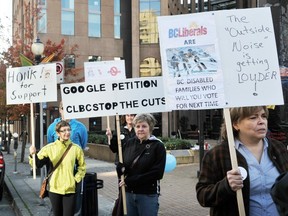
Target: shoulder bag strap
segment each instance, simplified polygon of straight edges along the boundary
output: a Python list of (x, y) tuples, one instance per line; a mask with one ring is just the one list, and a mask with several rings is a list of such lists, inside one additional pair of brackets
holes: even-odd
[(48, 175), (46, 178), (48, 179), (60, 164), (63, 160), (72, 146), (72, 142), (65, 151), (62, 156), (57, 163), (50, 173)]
[(142, 151), (133, 161), (130, 167), (131, 168), (133, 168), (140, 157), (142, 156), (146, 149), (146, 146), (143, 151), (142, 149)]

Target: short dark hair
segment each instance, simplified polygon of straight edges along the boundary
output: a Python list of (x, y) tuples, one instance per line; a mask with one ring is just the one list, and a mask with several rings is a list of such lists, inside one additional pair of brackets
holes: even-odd
[(62, 121), (58, 122), (55, 129), (57, 133), (58, 132), (59, 133), (61, 128), (64, 127), (68, 126), (69, 127), (71, 128), (69, 123), (67, 121), (63, 120), (60, 120)]
[[(252, 107), (244, 107), (230, 108), (230, 112), (232, 128), (234, 137), (238, 138), (238, 131), (234, 129), (233, 124), (238, 122), (244, 119), (245, 118), (250, 116), (256, 112), (257, 112), (263, 109), (266, 115), (268, 120), (268, 116), (269, 112), (266, 106), (254, 106)], [(228, 140), (227, 134), (227, 130), (225, 122), (223, 122), (221, 128), (221, 138), (224, 140)]]

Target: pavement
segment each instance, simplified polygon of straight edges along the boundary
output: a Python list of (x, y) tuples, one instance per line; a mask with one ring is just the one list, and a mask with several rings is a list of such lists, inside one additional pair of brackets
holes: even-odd
[[(8, 155), (7, 152), (3, 152), (6, 165), (5, 182), (7, 188), (12, 198), (12, 204), (17, 216), (35, 216), (39, 215), (44, 216), (53, 215), (51, 212), (51, 204), (48, 197), (42, 200), (38, 197), (41, 184), (41, 176), (37, 176), (35, 180), (31, 174), (31, 168), (28, 162), (29, 145), (26, 145), (25, 153), (26, 157), (23, 163), (19, 162), (21, 153), (21, 142), (19, 142), (19, 147), (15, 155), (13, 148)], [(199, 163), (191, 163), (193, 164), (177, 165), (173, 171), (166, 173), (161, 181), (161, 194), (159, 199), (160, 207), (158, 216), (205, 216), (209, 215), (209, 209), (200, 206), (196, 198), (195, 186), (198, 180), (197, 177), (197, 173), (199, 170)], [(87, 172), (93, 172), (97, 173), (97, 179), (103, 180), (104, 187), (97, 190), (98, 194), (98, 216), (110, 216), (114, 202), (118, 195), (117, 180), (114, 163), (102, 161), (87, 157), (85, 158), (87, 165)]]

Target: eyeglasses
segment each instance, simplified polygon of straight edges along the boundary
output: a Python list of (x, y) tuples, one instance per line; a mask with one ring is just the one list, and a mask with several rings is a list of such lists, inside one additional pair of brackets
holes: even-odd
[(58, 132), (65, 133), (70, 133), (71, 131), (71, 129), (64, 129), (66, 130), (61, 130)]

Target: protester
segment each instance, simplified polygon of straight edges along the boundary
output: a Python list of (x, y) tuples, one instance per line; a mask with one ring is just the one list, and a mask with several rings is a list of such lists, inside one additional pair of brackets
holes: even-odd
[(25, 130), (23, 130), (20, 135), (19, 138), (23, 139), (22, 140), (21, 155), (21, 159), (19, 160), (23, 163), (24, 162), (25, 152), (26, 145), (28, 138), (28, 132)]
[[(236, 191), (242, 189), (244, 204), (246, 215), (258, 215), (265, 216), (271, 215), (275, 216), (279, 215), (276, 206), (271, 197), (270, 190), (276, 179), (281, 173), (288, 170), (288, 155), (287, 148), (280, 142), (266, 137), (267, 127), (268, 109), (264, 106), (259, 106), (255, 107), (250, 107), (234, 108), (230, 109), (230, 113), (238, 164), (242, 168), (236, 169), (232, 169), (226, 129), (226, 125), (222, 123), (221, 131), (222, 143), (216, 146), (206, 153), (202, 161), (201, 169), (198, 183), (196, 184), (197, 198), (202, 207), (210, 207), (210, 215), (231, 215), (235, 216), (239, 215), (236, 195)], [(245, 177), (245, 172), (243, 168), (247, 171), (247, 177)]]
[[(121, 120), (120, 135), (121, 145), (124, 146), (128, 139), (129, 139), (135, 136), (135, 131), (133, 127), (133, 120), (135, 116), (135, 114), (127, 114), (121, 116)], [(112, 134), (110, 128), (107, 128), (106, 131), (107, 138), (110, 140), (110, 144), (109, 146), (112, 152), (117, 154), (116, 155), (115, 160), (115, 164), (117, 164), (119, 160), (118, 151), (118, 147), (117, 132), (114, 133), (112, 137)]]
[[(63, 121), (58, 122), (55, 130), (59, 138), (56, 141), (44, 146), (35, 156), (37, 169), (49, 163), (51, 171), (53, 166), (54, 167), (70, 144), (72, 145), (70, 149), (67, 154), (63, 160), (53, 173), (49, 180), (48, 186), (48, 190), (49, 198), (51, 202), (54, 216), (70, 216), (74, 215), (75, 208), (76, 184), (80, 182), (84, 178), (86, 170), (86, 167), (83, 150), (77, 144), (73, 143), (70, 139), (71, 132), (71, 128), (68, 122), (61, 120)], [(30, 146), (30, 164), (32, 164), (32, 154), (36, 154), (36, 150), (35, 146)], [(74, 176), (74, 168), (77, 161), (77, 170)]]
[(119, 182), (119, 188), (125, 184), (127, 205), (127, 216), (145, 216), (143, 215), (157, 216), (159, 206), (158, 199), (160, 191), (160, 179), (162, 179), (164, 173), (166, 158), (166, 151), (163, 143), (152, 134), (156, 121), (152, 114), (137, 114), (133, 120), (134, 129), (136, 134), (133, 138), (129, 139), (123, 147), (123, 164), (118, 162), (117, 169), (118, 175), (125, 174), (125, 180)]
[(58, 139), (57, 132), (56, 134), (55, 128), (56, 124), (62, 120), (64, 120), (68, 121), (71, 127), (71, 135), (70, 139), (71, 139), (73, 143), (77, 144), (83, 149), (85, 149), (87, 145), (88, 137), (88, 133), (86, 128), (84, 124), (79, 121), (75, 119), (72, 119), (68, 120), (64, 118), (63, 105), (62, 100), (59, 104), (59, 109), (60, 117), (55, 119), (53, 123), (49, 125), (48, 129), (47, 130), (47, 143), (49, 143), (53, 142)]
[[(72, 142), (79, 145), (83, 150), (86, 148), (88, 140), (88, 133), (86, 128), (84, 124), (79, 121), (75, 119), (73, 119), (67, 120), (64, 117), (63, 105), (62, 100), (59, 104), (59, 109), (60, 117), (55, 119), (53, 123), (49, 125), (48, 129), (47, 130), (47, 143), (55, 142), (58, 138), (57, 134), (55, 130), (55, 126), (62, 120), (66, 120), (68, 123), (69, 122), (71, 129), (71, 134), (70, 138)], [(80, 182), (77, 186), (77, 198), (75, 212), (75, 216), (81, 216), (83, 195), (82, 197), (83, 191), (83, 182)]]

